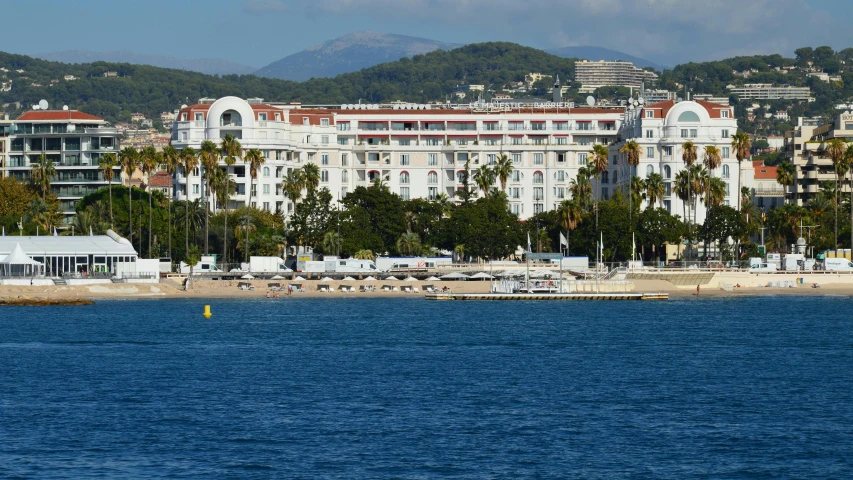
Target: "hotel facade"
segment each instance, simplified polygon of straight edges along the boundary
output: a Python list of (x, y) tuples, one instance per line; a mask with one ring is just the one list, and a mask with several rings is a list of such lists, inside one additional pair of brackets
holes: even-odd
[[(292, 214), (293, 204), (282, 191), (281, 182), (288, 172), (314, 162), (321, 171), (320, 188), (327, 187), (335, 198), (342, 198), (359, 186), (369, 186), (377, 179), (402, 198), (435, 198), (443, 194), (453, 201), (462, 186), (466, 162), (472, 172), (484, 164), (494, 164), (501, 154), (511, 159), (514, 169), (506, 189), (511, 211), (525, 219), (539, 212), (557, 208), (562, 201), (570, 198), (569, 187), (579, 168), (586, 165), (594, 144), (614, 144), (624, 116), (624, 109), (572, 108), (552, 103), (539, 107), (481, 106), (474, 108), (425, 105), (366, 106), (350, 105), (333, 108), (308, 108), (297, 105), (264, 103), (258, 99), (224, 97), (181, 108), (173, 125), (172, 143), (175, 148), (193, 147), (197, 150), (206, 139), (219, 143), (228, 133), (238, 138), (244, 150), (259, 149), (266, 160), (253, 187), (246, 166), (241, 162), (226, 168), (238, 187), (229, 207), (251, 204), (266, 210)], [(175, 177), (175, 198), (194, 200), (205, 196), (200, 168), (187, 175), (179, 169)]]

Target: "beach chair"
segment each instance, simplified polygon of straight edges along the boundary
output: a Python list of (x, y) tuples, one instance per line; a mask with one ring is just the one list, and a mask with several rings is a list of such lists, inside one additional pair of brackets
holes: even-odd
[(413, 287), (412, 292), (414, 293), (418, 293), (420, 292), (418, 287)]
[(368, 291), (367, 286), (363, 285), (360, 285), (359, 288), (359, 292), (366, 292)]

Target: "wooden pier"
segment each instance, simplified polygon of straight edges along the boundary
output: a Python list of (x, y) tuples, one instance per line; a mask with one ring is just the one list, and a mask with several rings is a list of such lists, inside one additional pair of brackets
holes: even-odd
[(616, 292), (612, 293), (535, 293), (531, 294), (525, 293), (429, 293), (424, 297), (428, 300), (463, 300), (486, 301), (503, 301), (518, 300), (523, 301), (586, 300), (668, 300), (670, 294), (663, 292)]

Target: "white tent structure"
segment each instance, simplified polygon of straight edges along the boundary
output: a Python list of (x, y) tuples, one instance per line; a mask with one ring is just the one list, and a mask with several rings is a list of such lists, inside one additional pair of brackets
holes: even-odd
[(398, 281), (399, 279), (392, 275), (383, 279), (386, 281)]
[(356, 281), (356, 279), (350, 276), (344, 277), (342, 281)]
[(441, 276), (440, 279), (443, 280), (464, 280), (469, 278), (468, 275), (463, 274), (458, 272), (452, 272), (454, 273), (449, 273)]
[(410, 276), (406, 278), (405, 277), (404, 281), (412, 282), (416, 282), (419, 281), (415, 278)]
[(79, 274), (83, 272), (90, 274), (97, 273), (109, 276), (118, 274), (122, 271), (140, 273), (137, 268), (138, 255), (129, 241), (109, 229), (105, 235), (49, 236), (0, 236), (0, 257), (9, 255), (17, 244), (24, 254), (43, 265), (43, 274), (49, 276), (59, 276), (69, 273)]
[(479, 272), (470, 276), (470, 279), (475, 280), (490, 280), (494, 278), (490, 275), (484, 272)]
[(246, 279), (248, 280), (256, 278), (250, 274), (246, 274), (240, 277), (242, 279)]
[(0, 262), (0, 276), (9, 277), (30, 277), (43, 275), (43, 264), (34, 260), (25, 254), (19, 243), (16, 243), (10, 254), (4, 257)]

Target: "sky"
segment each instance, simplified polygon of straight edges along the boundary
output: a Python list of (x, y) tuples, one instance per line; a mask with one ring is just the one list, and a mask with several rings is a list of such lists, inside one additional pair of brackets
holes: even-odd
[(838, 50), (853, 46), (853, 0), (290, 0), (74, 0), (0, 0), (0, 10), (5, 20), (1, 50), (12, 53), (33, 54), (70, 50), (108, 51), (121, 50), (185, 58), (218, 58), (258, 67), (344, 34), (366, 30), (410, 35), (459, 44), (488, 41), (508, 41), (543, 49), (566, 46), (589, 45), (609, 48), (670, 66), (689, 61), (706, 61), (740, 55), (779, 53), (789, 57), (797, 47), (828, 45)]

